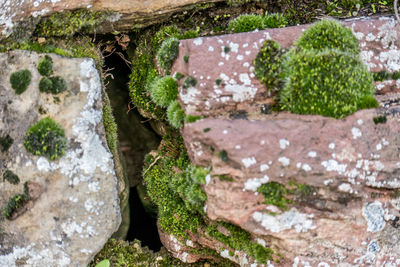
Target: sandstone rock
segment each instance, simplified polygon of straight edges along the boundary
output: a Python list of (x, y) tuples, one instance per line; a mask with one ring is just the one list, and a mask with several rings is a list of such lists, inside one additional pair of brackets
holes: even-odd
[[(376, 109), (362, 110), (340, 120), (319, 116), (299, 115), (282, 112), (278, 114), (266, 114), (272, 99), (265, 87), (255, 77), (252, 62), (265, 39), (273, 39), (287, 49), (301, 34), (308, 25), (181, 41), (179, 56), (172, 70), (197, 79), (197, 85), (186, 89), (179, 87), (179, 99), (186, 114), (205, 116), (202, 120), (185, 124), (182, 133), (191, 161), (196, 165), (211, 167), (211, 178), (204, 187), (207, 197), (205, 208), (209, 219), (230, 222), (248, 231), (254, 238), (282, 255), (281, 261), (274, 266), (381, 266), (386, 265), (397, 266), (400, 261), (398, 222), (400, 217), (399, 195), (400, 181), (398, 176), (400, 164), (398, 149), (399, 145), (398, 133), (400, 129), (397, 80), (377, 83), (377, 97), (382, 107)], [(344, 22), (352, 29), (360, 43), (362, 59), (372, 72), (385, 71), (392, 72), (400, 70), (399, 47), (392, 30), (396, 22), (391, 18), (361, 19)], [(258, 190), (263, 185), (273, 182), (286, 186), (285, 197), (287, 207), (272, 204)], [(206, 247), (212, 247), (209, 242), (202, 241), (198, 234), (197, 242)], [(187, 64), (183, 59), (184, 55), (190, 56)], [(224, 47), (229, 47), (231, 51), (224, 53)], [(222, 80), (220, 86), (216, 82), (217, 78)]]
[[(9, 169), (19, 176), (20, 183), (15, 185), (1, 179), (0, 207), (5, 208), (8, 201), (13, 195), (23, 193), (23, 184), (27, 181), (30, 194), (37, 193), (26, 210), (11, 220), (1, 217), (0, 266), (9, 266), (24, 265), (31, 266), (85, 266), (118, 227), (121, 220), (119, 205), (117, 180), (112, 156), (107, 147), (102, 119), (102, 91), (100, 78), (92, 59), (69, 59), (55, 55), (50, 55), (54, 62), (53, 67), (54, 75), (60, 75), (67, 83), (67, 90), (57, 95), (53, 95), (39, 92), (38, 85), (41, 77), (37, 69), (38, 63), (43, 56), (30, 51), (13, 51), (5, 54), (0, 54), (0, 62), (5, 67), (0, 74), (0, 135), (10, 135), (14, 141), (9, 150), (0, 152), (0, 174)], [(27, 129), (38, 120), (46, 116), (50, 117), (64, 128), (68, 143), (68, 148), (60, 159), (51, 161), (44, 157), (32, 155), (25, 150), (23, 142)], [(21, 69), (28, 69), (32, 75), (31, 83), (26, 91), (20, 95), (16, 95), (9, 82), (11, 73)]]
[[(49, 16), (57, 12), (70, 11), (78, 9), (86, 9), (89, 11), (95, 11), (106, 12), (104, 19), (91, 30), (92, 32), (103, 33), (118, 31), (125, 31), (157, 23), (170, 17), (173, 13), (186, 10), (191, 8), (195, 5), (210, 2), (218, 2), (223, 0), (210, 0), (206, 1), (192, 0), (172, 0), (140, 1), (136, 0), (132, 1), (88, 0), (81, 1), (59, 0), (39, 0), (35, 1), (13, 0), (7, 0), (2, 2), (2, 10), (0, 16), (0, 40), (8, 36), (25, 20), (33, 18)], [(30, 23), (36, 24), (38, 20), (34, 20)], [(64, 25), (68, 25), (68, 21), (66, 21)]]

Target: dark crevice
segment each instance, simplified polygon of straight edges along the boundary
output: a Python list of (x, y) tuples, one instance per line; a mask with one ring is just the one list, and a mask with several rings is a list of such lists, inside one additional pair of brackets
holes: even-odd
[[(162, 245), (157, 230), (156, 219), (152, 214), (148, 214), (143, 205), (136, 188), (142, 180), (141, 172), (145, 155), (158, 147), (160, 140), (159, 136), (153, 131), (147, 119), (143, 118), (135, 108), (129, 109), (130, 100), (128, 84), (131, 71), (129, 66), (125, 61), (128, 57), (126, 51), (122, 50), (120, 46), (114, 43), (115, 51), (111, 54), (105, 54), (104, 70), (107, 70), (105, 82), (106, 86), (106, 91), (110, 99), (114, 117), (118, 126), (118, 138), (122, 154), (124, 159), (130, 186), (130, 194), (129, 198), (130, 210), (130, 223), (128, 233), (126, 238), (129, 242), (137, 239), (141, 241), (142, 245), (146, 246), (155, 251), (159, 251)], [(104, 36), (103, 41), (107, 40), (112, 40), (114, 36)]]

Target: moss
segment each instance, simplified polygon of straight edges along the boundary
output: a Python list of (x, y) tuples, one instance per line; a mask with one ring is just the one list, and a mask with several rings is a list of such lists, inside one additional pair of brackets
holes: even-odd
[(107, 95), (103, 95), (103, 122), (105, 129), (106, 138), (109, 149), (113, 154), (115, 152), (114, 151), (117, 147), (118, 134), (117, 133), (117, 125), (113, 116), (110, 101)]
[(84, 33), (88, 33), (92, 31), (98, 26), (102, 24), (111, 14), (110, 12), (90, 11), (86, 9), (81, 9), (77, 10), (60, 12), (55, 13), (49, 17), (43, 19), (38, 25), (35, 31), (35, 35), (40, 36), (71, 36), (78, 32)]
[(381, 71), (377, 73), (373, 73), (374, 82), (375, 81), (382, 81), (390, 79), (390, 74), (388, 72), (384, 71)]
[(192, 123), (198, 120), (200, 120), (204, 117), (200, 116), (190, 115), (186, 115), (185, 120), (185, 122), (190, 123)]
[(227, 175), (218, 175), (217, 178), (218, 176), (219, 180), (229, 182), (233, 182), (234, 180), (233, 178)]
[(186, 39), (190, 39), (199, 37), (199, 32), (195, 30), (189, 30), (183, 33), (184, 34), (179, 34), (178, 37), (180, 40)]
[(9, 170), (6, 170), (3, 174), (3, 180), (15, 185), (19, 183), (20, 181), (19, 177), (16, 174)]
[(223, 50), (225, 54), (226, 53), (229, 53), (231, 50), (229, 46), (224, 46)]
[(253, 31), (257, 29), (263, 29), (263, 17), (259, 15), (251, 14), (245, 14), (247, 15), (242, 15), (236, 18), (229, 23), (228, 26), (227, 30), (236, 33)]
[(171, 102), (172, 102), (177, 99), (178, 91), (178, 85), (176, 80), (171, 76), (168, 76), (168, 75), (158, 79), (151, 84), (150, 91), (151, 97), (154, 102), (158, 105), (165, 108), (169, 106)]
[(43, 76), (49, 76), (52, 74), (53, 62), (52, 58), (50, 56), (46, 55), (45, 56), (45, 57), (41, 59), (38, 65), (38, 69), (39, 73)]
[(277, 206), (283, 210), (288, 210), (288, 205), (292, 203), (289, 199), (285, 198), (289, 193), (287, 189), (282, 184), (275, 182), (269, 182), (258, 187), (257, 192), (263, 194), (265, 201), (264, 199), (265, 204)]
[(157, 61), (159, 66), (169, 74), (170, 69), (178, 55), (179, 49), (179, 41), (177, 38), (173, 37), (164, 41), (161, 45), (161, 46), (157, 52)]
[(205, 133), (209, 132), (211, 129), (212, 128), (204, 128), (203, 131)]
[(337, 21), (332, 19), (325, 19), (318, 22), (308, 28), (296, 42), (296, 46), (302, 49), (315, 49), (317, 50), (334, 49), (344, 52), (354, 53), (358, 55), (360, 51), (359, 49), (358, 42), (351, 29), (347, 28)]
[(191, 87), (195, 87), (197, 83), (197, 79), (193, 77), (189, 76), (187, 77), (186, 77), (182, 86), (183, 88), (187, 89)]
[(7, 152), (13, 143), (15, 141), (10, 137), (11, 136), (7, 134), (6, 136), (2, 137), (0, 135), (0, 146), (1, 150), (3, 153)]
[(222, 150), (218, 152), (218, 157), (219, 157), (221, 161), (225, 162), (229, 161), (229, 158), (227, 152), (224, 150)]
[(10, 199), (7, 204), (3, 211), (3, 215), (4, 215), (6, 219), (11, 219), (15, 212), (17, 211), (26, 204), (29, 200), (29, 196), (24, 193), (25, 194), (17, 194), (15, 195), (11, 198)]
[(283, 83), (282, 78), (282, 58), (285, 52), (285, 50), (279, 46), (279, 44), (272, 40), (266, 40), (254, 60), (255, 72), (257, 78), (270, 90), (278, 90), (282, 87)]
[(185, 114), (184, 111), (177, 100), (175, 100), (168, 106), (167, 113), (167, 118), (169, 122), (173, 127), (178, 129), (182, 127), (183, 127), (183, 122), (185, 118)]
[(52, 80), (46, 77), (42, 77), (39, 83), (39, 91), (42, 92), (51, 93), (53, 88), (53, 84)]
[(222, 79), (216, 79), (215, 81), (216, 85), (220, 86), (222, 83)]
[(379, 107), (379, 103), (378, 102), (373, 95), (365, 95), (367, 96), (362, 96), (358, 103), (357, 102), (357, 107), (358, 111), (360, 109), (377, 108)]
[(189, 62), (189, 56), (188, 55), (184, 55), (183, 60), (186, 64), (187, 63)]
[(57, 94), (62, 92), (66, 90), (67, 88), (67, 84), (65, 80), (61, 77), (60, 76), (56, 76), (54, 77), (50, 77), (51, 82), (52, 80), (53, 85), (51, 93), (53, 94)]
[(47, 117), (39, 121), (29, 128), (25, 136), (24, 141), (24, 145), (27, 151), (35, 155), (41, 155), (53, 160), (57, 159), (63, 156), (67, 147), (67, 140), (64, 131), (60, 125), (51, 119), (52, 118)]
[(288, 23), (288, 19), (285, 16), (280, 13), (275, 13), (271, 14), (266, 14), (263, 18), (263, 28), (277, 28), (286, 27)]
[(375, 88), (374, 87), (372, 75), (368, 72), (358, 56), (336, 50), (324, 50), (322, 51), (310, 50), (292, 52), (285, 60), (284, 75), (286, 78), (286, 83), (281, 93), (280, 97), (283, 108), (298, 114), (317, 114), (337, 118), (341, 118), (351, 114), (361, 108), (375, 107), (377, 105), (372, 100)]
[(383, 124), (387, 122), (387, 117), (384, 115), (379, 115), (381, 116), (377, 116), (373, 118), (373, 120), (375, 124), (379, 124), (381, 123)]
[(30, 71), (25, 69), (26, 70), (17, 71), (11, 74), (10, 78), (10, 82), (12, 87), (18, 95), (23, 93), (28, 87), (31, 81), (32, 76)]
[(152, 37), (150, 43), (151, 41), (152, 49), (155, 51), (157, 51), (161, 46), (163, 42), (169, 38), (176, 37), (174, 38), (179, 38), (181, 35), (180, 31), (178, 27), (174, 25), (169, 25), (164, 27), (163, 27), (155, 33)]
[(182, 73), (178, 72), (176, 74), (175, 72), (174, 78), (179, 81), (180, 80), (185, 77)]

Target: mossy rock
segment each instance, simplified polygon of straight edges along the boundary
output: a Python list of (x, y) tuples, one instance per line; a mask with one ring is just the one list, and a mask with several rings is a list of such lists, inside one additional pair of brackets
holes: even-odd
[(167, 75), (154, 81), (151, 85), (150, 90), (151, 97), (153, 100), (158, 106), (166, 108), (172, 102), (177, 99), (178, 93), (178, 85), (176, 80), (171, 76)]

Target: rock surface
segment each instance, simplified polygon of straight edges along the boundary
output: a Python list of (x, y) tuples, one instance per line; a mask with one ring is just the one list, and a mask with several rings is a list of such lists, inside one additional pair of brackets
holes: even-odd
[(186, 10), (191, 8), (195, 5), (210, 2), (218, 2), (223, 0), (168, 0), (144, 1), (132, 0), (128, 1), (92, 0), (74, 1), (68, 0), (36, 0), (32, 1), (18, 0), (6, 0), (1, 2), (0, 27), (0, 40), (10, 35), (16, 29), (14, 28), (25, 20), (51, 15), (58, 12), (69, 11), (79, 9), (86, 9), (89, 11), (96, 11), (107, 12), (110, 14), (100, 27), (91, 29), (93, 32), (102, 33), (131, 30), (133, 28), (143, 27), (149, 25), (168, 19), (173, 13)]
[[(15, 51), (0, 55), (0, 62), (5, 67), (0, 74), (0, 136), (9, 135), (15, 140), (8, 151), (0, 152), (0, 171), (2, 175), (7, 168), (19, 176), (20, 183), (15, 185), (1, 179), (1, 187), (0, 202), (3, 209), (12, 196), (23, 191), (23, 183), (28, 182), (30, 194), (36, 193), (35, 197), (23, 211), (11, 221), (1, 217), (0, 266), (86, 266), (120, 224), (121, 218), (119, 206), (117, 178), (114, 169), (113, 158), (107, 147), (102, 119), (102, 89), (99, 75), (92, 59), (69, 59), (52, 54), (54, 75), (59, 75), (67, 81), (67, 90), (56, 96), (39, 92), (38, 85), (40, 78), (37, 68), (38, 63), (43, 56), (30, 51)], [(40, 156), (33, 156), (24, 149), (23, 140), (27, 129), (38, 120), (48, 115), (63, 127), (68, 141), (68, 148), (60, 159), (52, 161)], [(20, 95), (16, 95), (9, 82), (10, 74), (19, 69), (28, 69), (32, 74), (32, 80), (27, 90)]]
[[(399, 129), (398, 81), (377, 83), (377, 97), (381, 105), (379, 109), (362, 110), (341, 120), (317, 116), (289, 114), (285, 112), (272, 115), (268, 108), (272, 98), (254, 75), (253, 61), (264, 40), (273, 39), (287, 49), (297, 39), (308, 25), (181, 41), (178, 59), (173, 66), (172, 73), (177, 72), (197, 78), (197, 86), (186, 89), (179, 87), (179, 99), (186, 114), (201, 115), (204, 119), (185, 125), (182, 132), (186, 147), (193, 164), (211, 167), (211, 178), (204, 187), (207, 197), (206, 210), (208, 218), (233, 223), (251, 233), (253, 237), (282, 255), (281, 261), (275, 266), (384, 266), (398, 266), (400, 262), (399, 204), (400, 180), (399, 176), (400, 160), (398, 150), (400, 144)], [(359, 19), (343, 22), (352, 29), (360, 43), (362, 59), (372, 72), (384, 71), (392, 72), (400, 70), (400, 53), (398, 39), (393, 35), (394, 19), (385, 18)], [(285, 197), (289, 202), (288, 209), (265, 203), (266, 198), (256, 190), (271, 181), (284, 185), (288, 190)], [(197, 242), (209, 248), (209, 242), (203, 242), (199, 236)], [(380, 117), (386, 119), (386, 123), (373, 122)], [(184, 55), (190, 56), (187, 64), (183, 59)], [(223, 52), (225, 46), (231, 47), (228, 53)], [(219, 85), (215, 84), (217, 79), (223, 82)]]

